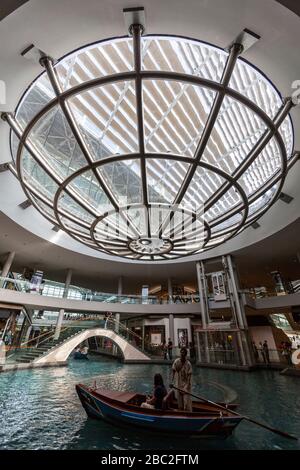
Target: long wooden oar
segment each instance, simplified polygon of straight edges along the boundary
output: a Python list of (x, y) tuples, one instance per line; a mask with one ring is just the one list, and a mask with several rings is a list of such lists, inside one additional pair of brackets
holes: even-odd
[(274, 428), (259, 422), (253, 419), (246, 416), (240, 414), (232, 410), (207, 399), (201, 396), (197, 396), (191, 393), (190, 393), (178, 388), (172, 384), (170, 384), (170, 388), (177, 390), (182, 393), (185, 394), (189, 395), (195, 398), (203, 401), (207, 403), (215, 406), (222, 410), (223, 410), (240, 417), (243, 419), (262, 427), (270, 431), (283, 437), (290, 438), (288, 439), (298, 440), (298, 438), (292, 435), (280, 430)]

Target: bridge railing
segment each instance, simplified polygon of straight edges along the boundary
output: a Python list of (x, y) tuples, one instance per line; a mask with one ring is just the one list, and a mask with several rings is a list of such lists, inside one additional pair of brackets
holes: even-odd
[[(34, 351), (38, 348), (45, 345), (50, 340), (54, 339), (55, 332), (55, 328), (52, 324), (46, 327), (46, 331), (44, 331), (40, 334), (36, 336), (32, 337), (26, 341), (22, 342), (20, 346), (6, 346), (6, 359), (11, 361), (16, 358), (25, 353)], [(62, 342), (70, 336), (76, 332), (85, 329), (104, 326), (104, 320), (95, 320), (94, 315), (90, 320), (86, 317), (80, 319), (76, 321), (72, 321), (72, 324), (61, 328), (60, 336), (58, 341)]]

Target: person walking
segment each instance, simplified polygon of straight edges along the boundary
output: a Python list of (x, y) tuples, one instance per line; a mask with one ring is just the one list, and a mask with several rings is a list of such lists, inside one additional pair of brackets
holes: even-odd
[(190, 362), (187, 358), (187, 349), (183, 346), (180, 351), (180, 358), (176, 358), (172, 366), (172, 381), (175, 381), (175, 387), (176, 387), (182, 390), (182, 392), (176, 391), (176, 396), (178, 403), (178, 409), (183, 410), (188, 412), (192, 412), (192, 401), (191, 396), (183, 392), (191, 393), (192, 389), (192, 366)]
[(167, 360), (168, 358), (168, 348), (166, 342), (164, 341), (161, 346), (161, 347), (163, 354), (164, 360)]
[(168, 350), (168, 356), (169, 360), (172, 360), (172, 353), (173, 347), (173, 343), (170, 337), (168, 340), (167, 348)]

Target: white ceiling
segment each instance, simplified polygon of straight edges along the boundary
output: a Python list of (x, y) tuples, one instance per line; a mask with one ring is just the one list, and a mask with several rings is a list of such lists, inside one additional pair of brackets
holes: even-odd
[[(146, 15), (147, 33), (177, 34), (207, 41), (222, 47), (226, 47), (245, 26), (260, 35), (261, 39), (255, 46), (247, 51), (244, 57), (257, 66), (270, 77), (284, 96), (290, 96), (292, 82), (299, 78), (300, 60), (297, 45), (300, 41), (299, 17), (273, 0), (185, 0), (144, 0), (141, 4), (145, 7)], [(7, 103), (1, 109), (10, 111), (14, 109), (26, 87), (41, 71), (40, 67), (22, 58), (19, 53), (31, 43), (57, 58), (82, 45), (105, 38), (126, 34), (122, 11), (124, 7), (137, 6), (137, 1), (105, 0), (36, 0), (31, 0), (0, 22), (0, 42), (6, 46), (0, 49), (1, 79), (5, 81), (7, 88)], [(184, 263), (184, 273), (192, 273), (191, 264), (185, 260), (167, 263), (170, 267), (147, 265), (118, 258), (116, 263), (110, 257), (84, 247), (64, 234), (55, 234), (50, 223), (44, 220), (32, 207), (24, 211), (17, 206), (25, 197), (16, 179), (8, 172), (0, 173), (0, 209), (17, 224), (15, 232), (21, 236), (20, 225), (39, 236), (31, 238), (32, 251), (27, 247), (28, 253), (34, 254), (37, 262), (46, 261), (54, 270), (56, 265), (63, 269), (72, 262), (80, 268), (87, 263), (94, 275), (107, 273), (113, 277), (119, 272), (134, 276), (147, 273), (151, 276), (164, 276)], [(297, 219), (300, 194), (299, 176), (300, 172), (299, 163), (296, 163), (286, 181), (284, 191), (295, 198), (289, 206), (279, 200), (260, 221), (261, 227), (257, 231), (250, 228), (236, 238), (219, 248), (205, 253), (205, 258), (237, 250), (270, 236)], [(7, 123), (0, 122), (0, 163), (10, 160)], [(300, 148), (300, 113), (298, 107), (291, 112), (295, 127), (295, 149)], [(10, 228), (7, 244), (1, 238), (0, 254), (13, 248), (12, 240), (13, 224)], [(5, 229), (1, 218), (1, 232)], [(74, 252), (81, 254), (74, 259)], [(22, 251), (22, 255), (25, 261), (26, 253)]]

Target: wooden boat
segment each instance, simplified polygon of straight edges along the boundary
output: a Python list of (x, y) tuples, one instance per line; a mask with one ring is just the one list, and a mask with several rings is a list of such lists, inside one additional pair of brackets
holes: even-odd
[(138, 427), (151, 431), (169, 434), (185, 435), (205, 437), (216, 437), (225, 438), (229, 436), (240, 422), (243, 418), (230, 413), (238, 405), (229, 405), (226, 411), (221, 411), (215, 406), (197, 401), (193, 401), (193, 412), (178, 411), (176, 402), (172, 403), (172, 408), (165, 410), (160, 410), (141, 408), (140, 406), (146, 399), (146, 395), (132, 392), (122, 392), (89, 387), (82, 384), (77, 384), (76, 389), (77, 393), (86, 412), (89, 417), (97, 419), (103, 419), (114, 424)]

